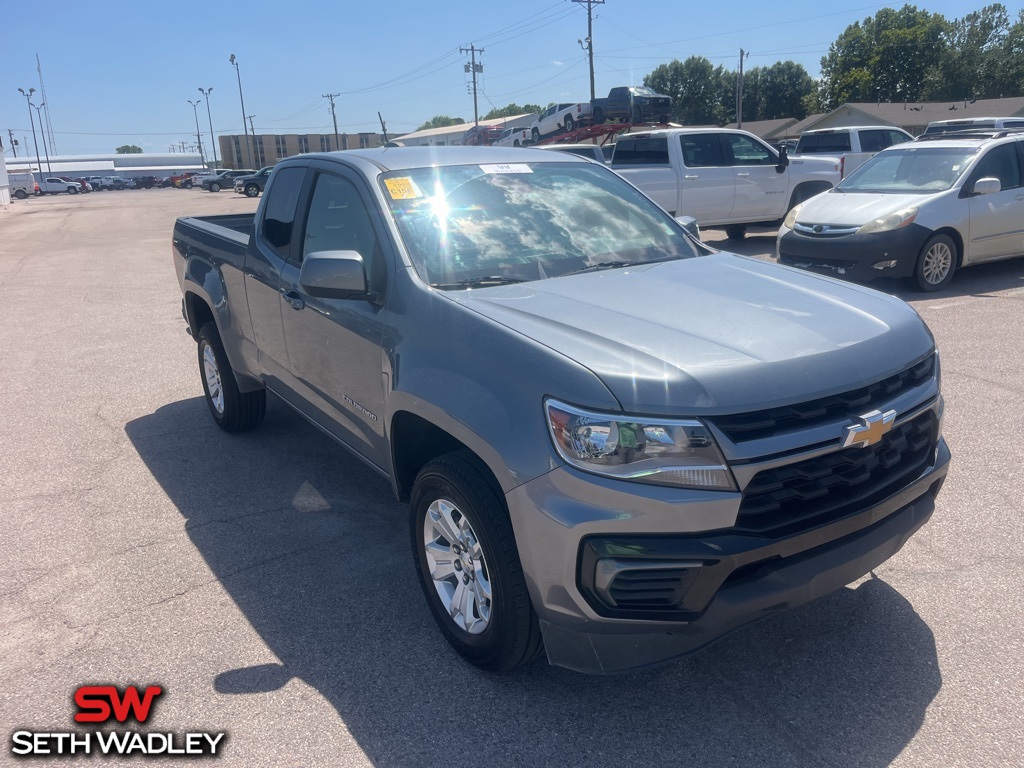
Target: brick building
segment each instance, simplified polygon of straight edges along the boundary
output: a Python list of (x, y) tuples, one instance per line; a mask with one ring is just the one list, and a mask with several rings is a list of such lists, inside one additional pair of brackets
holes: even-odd
[(258, 168), (275, 164), (283, 158), (305, 153), (377, 147), (382, 145), (381, 137), (376, 133), (367, 132), (352, 134), (338, 134), (340, 147), (335, 146), (335, 134), (261, 134), (254, 136), (226, 134), (218, 136), (221, 163), (224, 167), (245, 168)]

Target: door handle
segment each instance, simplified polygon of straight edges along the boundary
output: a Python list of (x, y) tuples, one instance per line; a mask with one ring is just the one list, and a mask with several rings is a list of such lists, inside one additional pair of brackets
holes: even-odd
[(751, 175), (747, 172), (737, 172), (736, 175), (738, 177), (748, 177)]
[(304, 309), (304, 302), (299, 295), (299, 294), (294, 291), (283, 291), (282, 289), (281, 293), (283, 297), (294, 309), (299, 310)]
[(699, 179), (699, 175), (685, 175), (684, 178), (686, 180), (695, 180)]

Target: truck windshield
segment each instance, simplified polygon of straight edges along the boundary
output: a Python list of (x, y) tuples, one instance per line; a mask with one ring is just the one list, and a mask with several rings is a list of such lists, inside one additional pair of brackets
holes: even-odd
[(424, 168), (390, 172), (381, 177), (383, 191), (417, 272), (426, 283), (445, 289), (537, 280), (589, 270), (698, 256), (698, 248), (672, 218), (612, 172), (583, 163), (518, 163)]
[(977, 152), (977, 148), (951, 147), (914, 147), (891, 149), (876, 154), (836, 187), (837, 192), (858, 193), (913, 194), (928, 194), (949, 189), (962, 175)]

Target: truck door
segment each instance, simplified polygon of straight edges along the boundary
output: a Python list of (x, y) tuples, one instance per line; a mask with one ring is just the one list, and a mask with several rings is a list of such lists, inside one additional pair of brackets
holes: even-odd
[(284, 327), (290, 365), (295, 378), (296, 391), (309, 407), (308, 415), (378, 467), (387, 467), (387, 448), (384, 438), (384, 375), (382, 306), (364, 299), (327, 299), (310, 296), (299, 282), (301, 263), (306, 254), (321, 251), (358, 251), (362, 256), (371, 287), (380, 287), (380, 275), (386, 275), (383, 222), (371, 212), (378, 210), (359, 179), (333, 165), (315, 169), (306, 216), (302, 225), (301, 248), (283, 270), (285, 286)]
[(769, 147), (746, 135), (735, 133), (722, 133), (726, 157), (735, 177), (735, 203), (732, 213), (733, 218), (748, 221), (779, 219), (787, 212), (790, 174), (777, 172), (778, 158)]
[(245, 283), (250, 316), (253, 328), (261, 371), (271, 382), (292, 386), (282, 319), (282, 294), (285, 290), (281, 274), (286, 261), (300, 242), (295, 236), (295, 220), (308, 168), (292, 166), (279, 171), (264, 201), (262, 219), (258, 221), (246, 254)]
[(679, 135), (682, 164), (678, 185), (679, 193), (678, 209), (675, 215), (688, 215), (697, 219), (701, 224), (727, 221), (732, 216), (736, 192), (736, 181), (733, 170), (727, 161), (719, 134), (715, 132), (702, 133), (684, 133)]

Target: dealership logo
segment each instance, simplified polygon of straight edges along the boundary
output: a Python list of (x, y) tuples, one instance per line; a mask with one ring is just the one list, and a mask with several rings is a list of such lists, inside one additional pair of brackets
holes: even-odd
[[(226, 733), (194, 732), (182, 733), (128, 730), (50, 732), (17, 730), (11, 736), (11, 753), (17, 756), (147, 755), (160, 756), (207, 757), (217, 756), (224, 744)], [(123, 690), (113, 685), (88, 685), (79, 687), (74, 693), (73, 700), (77, 708), (73, 722), (94, 724), (98, 726), (123, 724), (131, 720), (141, 725), (147, 723), (154, 711), (157, 699), (165, 693), (160, 685), (150, 685), (141, 690), (135, 686), (127, 686)]]

